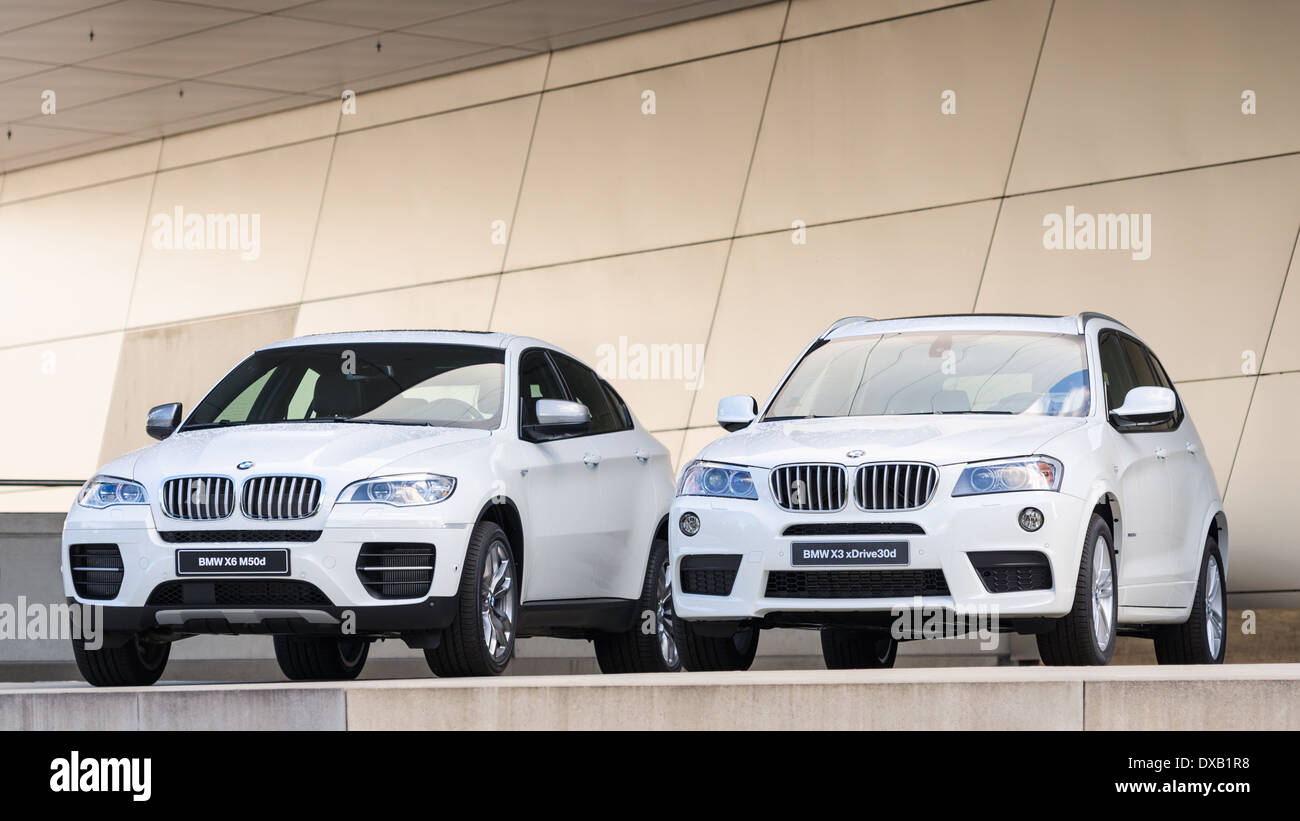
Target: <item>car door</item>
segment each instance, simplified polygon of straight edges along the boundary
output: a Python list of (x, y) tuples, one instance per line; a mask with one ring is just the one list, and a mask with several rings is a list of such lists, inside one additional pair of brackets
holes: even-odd
[(639, 592), (649, 540), (653, 534), (653, 525), (644, 524), (639, 489), (647, 472), (648, 453), (634, 430), (630, 414), (611, 387), (587, 366), (563, 354), (551, 353), (572, 399), (588, 407), (592, 417), (591, 427), (585, 439), (596, 460), (593, 470), (598, 482), (599, 509), (591, 512), (599, 521), (601, 532), (598, 553), (584, 557), (594, 572), (590, 581), (594, 597), (635, 598)]
[(548, 351), (539, 347), (523, 351), (519, 360), (520, 443), (524, 456), (522, 463), (525, 507), (528, 513), (522, 595), (524, 602), (593, 597), (600, 588), (595, 580), (600, 571), (590, 557), (600, 555), (607, 540), (601, 521), (598, 478), (592, 462), (594, 449), (588, 436), (568, 434), (537, 439), (529, 430), (536, 422), (535, 404), (540, 399), (571, 399)]
[[(1121, 497), (1121, 533), (1119, 557), (1120, 605), (1154, 606), (1150, 585), (1162, 579), (1171, 543), (1170, 506), (1171, 487), (1166, 462), (1169, 444), (1164, 434), (1153, 430), (1125, 431), (1111, 424), (1109, 430), (1112, 458)], [(1145, 358), (1131, 358), (1125, 335), (1104, 329), (1099, 335), (1099, 348), (1108, 414), (1122, 405), (1129, 390), (1151, 382), (1150, 369)]]
[[(1210, 501), (1218, 495), (1213, 475), (1207, 465), (1202, 442), (1179, 397), (1174, 421), (1167, 427), (1165, 464), (1170, 486), (1170, 525), (1171, 551), (1169, 572), (1172, 584), (1181, 589), (1177, 599), (1184, 603), (1188, 600), (1198, 579), (1205, 535), (1203, 529)], [(1156, 385), (1177, 391), (1164, 368), (1152, 351), (1144, 346), (1140, 346), (1149, 360), (1152, 377)]]

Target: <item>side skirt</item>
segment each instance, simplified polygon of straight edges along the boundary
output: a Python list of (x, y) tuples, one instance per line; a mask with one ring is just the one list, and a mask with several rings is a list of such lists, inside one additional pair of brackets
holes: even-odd
[(521, 605), (518, 620), (518, 636), (523, 637), (548, 636), (566, 638), (589, 638), (592, 634), (625, 632), (633, 628), (637, 620), (637, 600), (609, 598), (583, 598), (579, 599), (549, 600), (526, 602)]

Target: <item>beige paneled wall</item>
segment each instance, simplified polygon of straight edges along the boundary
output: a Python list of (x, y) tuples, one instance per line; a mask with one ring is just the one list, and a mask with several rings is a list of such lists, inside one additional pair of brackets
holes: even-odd
[[(142, 412), (157, 401), (194, 401), (218, 375), (260, 342), (295, 334), (362, 328), (445, 327), (517, 331), (546, 337), (599, 367), (680, 460), (722, 434), (710, 421), (718, 397), (734, 392), (764, 395), (810, 337), (842, 314), (885, 316), (956, 311), (1109, 312), (1128, 322), (1158, 349), (1199, 425), (1232, 519), (1232, 591), (1300, 591), (1292, 464), (1300, 455), (1292, 410), (1300, 400), (1300, 276), (1294, 254), (1300, 222), (1299, 6), (1283, 0), (1123, 2), (1119, 0), (794, 0), (361, 95), (355, 115), (321, 104), (9, 174), (0, 179), (0, 365), (15, 376), (0, 403), (3, 478), (84, 478), (102, 460), (144, 442)], [(1044, 219), (1073, 214), (1136, 215), (1141, 232), (1118, 250), (1048, 249)], [(200, 218), (201, 246), (213, 215), (258, 216), (257, 253), (235, 244), (167, 249), (155, 221), (177, 209)], [(62, 509), (72, 491), (0, 492), (0, 510)]]

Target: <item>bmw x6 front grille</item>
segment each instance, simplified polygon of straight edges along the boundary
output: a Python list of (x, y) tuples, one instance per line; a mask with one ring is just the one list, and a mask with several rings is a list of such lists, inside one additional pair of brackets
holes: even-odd
[(319, 479), (303, 476), (254, 476), (245, 481), (241, 495), (241, 510), (246, 518), (258, 520), (289, 520), (310, 518), (318, 509), (321, 493), (321, 483)]
[(232, 514), (234, 502), (234, 485), (230, 478), (222, 476), (190, 476), (170, 479), (164, 483), (161, 501), (164, 513), (172, 519), (205, 521), (225, 519)]

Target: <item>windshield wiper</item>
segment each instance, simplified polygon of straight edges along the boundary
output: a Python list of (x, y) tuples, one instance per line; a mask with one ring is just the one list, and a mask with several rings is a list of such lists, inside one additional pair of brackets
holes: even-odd
[(217, 422), (207, 423), (187, 424), (180, 430), (185, 431), (236, 426), (252, 424), (259, 424), (256, 422), (228, 420), (222, 420)]

